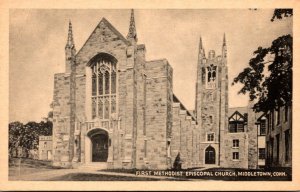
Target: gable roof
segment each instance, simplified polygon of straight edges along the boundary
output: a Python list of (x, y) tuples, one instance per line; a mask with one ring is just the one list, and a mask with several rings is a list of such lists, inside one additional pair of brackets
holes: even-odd
[(83, 45), (76, 54), (77, 55), (79, 53), (89, 40), (96, 30), (98, 28), (99, 28), (101, 23), (103, 23), (115, 34), (127, 45), (131, 45), (130, 41), (129, 41), (114, 27), (107, 19), (103, 17), (94, 29), (93, 31), (89, 36)]
[(238, 111), (236, 111), (227, 119), (232, 120), (230, 119), (237, 121), (241, 121), (239, 120), (246, 121), (247, 119), (247, 117), (243, 115)]
[(246, 106), (244, 107), (234, 107), (228, 108), (228, 116), (230, 116), (237, 111), (242, 114), (248, 113), (248, 110)]

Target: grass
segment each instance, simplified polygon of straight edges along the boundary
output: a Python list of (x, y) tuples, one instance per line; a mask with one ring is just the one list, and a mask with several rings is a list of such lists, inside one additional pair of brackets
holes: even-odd
[[(259, 171), (266, 172), (284, 172), (288, 175), (284, 176), (273, 177), (267, 176), (254, 176), (256, 177), (250, 176), (186, 176), (184, 173), (183, 176), (170, 178), (155, 177), (147, 178), (143, 177), (135, 176), (137, 169), (113, 169), (101, 170), (101, 172), (110, 172), (116, 173), (115, 175), (108, 174), (102, 173), (71, 173), (67, 173), (63, 172), (62, 176), (57, 176), (53, 178), (46, 178), (47, 180), (58, 181), (147, 181), (170, 180), (187, 180), (191, 179), (202, 180), (213, 180), (236, 181), (292, 181), (292, 172), (291, 168), (273, 168), (252, 170), (231, 168), (211, 168), (206, 170), (202, 172), (209, 172), (213, 173), (220, 172), (235, 172), (236, 174), (239, 172), (255, 172)], [(19, 176), (26, 176), (27, 174), (47, 172), (59, 168), (51, 166), (51, 161), (42, 161), (38, 160), (13, 158), (9, 162), (9, 180), (17, 180)], [(198, 168), (179, 170), (184, 172), (191, 171), (197, 171)], [(19, 168), (19, 162), (21, 159), (21, 165)], [(118, 175), (117, 173), (125, 173), (122, 175)], [(124, 175), (130, 173), (131, 176)], [(167, 171), (175, 171), (173, 170), (164, 170)]]
[(170, 179), (152, 178), (132, 177), (124, 176), (109, 175), (101, 174), (80, 173), (79, 173), (71, 173), (66, 175), (50, 179), (50, 181), (153, 181), (168, 180)]
[(34, 173), (50, 171), (54, 169), (58, 169), (57, 167), (53, 167), (51, 164), (51, 161), (45, 161), (37, 160), (22, 158), (11, 158), (9, 161), (9, 178), (10, 180), (14, 180), (18, 178), (20, 176)]

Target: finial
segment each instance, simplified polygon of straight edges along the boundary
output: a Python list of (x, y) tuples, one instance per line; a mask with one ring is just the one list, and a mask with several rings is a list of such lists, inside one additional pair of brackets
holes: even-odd
[(225, 58), (227, 57), (227, 52), (226, 39), (225, 34), (224, 32), (223, 40), (222, 53), (222, 57)]
[(203, 49), (202, 41), (202, 37), (200, 36), (199, 48), (200, 50)]
[(226, 46), (226, 39), (225, 34), (224, 32), (223, 41), (223, 46)]
[(134, 10), (132, 8), (131, 10), (131, 16), (130, 20), (129, 31), (127, 37), (128, 40), (133, 39), (136, 41), (137, 41), (137, 36), (135, 24), (134, 14)]
[(67, 47), (71, 48), (75, 46), (74, 43), (72, 29), (72, 24), (70, 19), (69, 22), (68, 37), (66, 47)]
[(200, 35), (199, 46), (199, 54), (203, 56), (201, 57), (205, 57), (205, 52), (202, 42), (202, 38)]

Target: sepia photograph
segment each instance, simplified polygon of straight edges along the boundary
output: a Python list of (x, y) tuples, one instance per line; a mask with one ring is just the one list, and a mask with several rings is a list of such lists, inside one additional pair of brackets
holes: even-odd
[(7, 182), (68, 181), (85, 185), (87, 181), (109, 182), (128, 181), (133, 185), (143, 180), (146, 185), (152, 181), (170, 181), (177, 184), (188, 182), (203, 184), (208, 182), (269, 182), (294, 182), (293, 147), (293, 125), (293, 29), (294, 7), (260, 8), (171, 8), (137, 8), (133, 7), (119, 9), (97, 8), (93, 9), (75, 8), (61, 9), (9, 8), (8, 35), (8, 99), (7, 152)]

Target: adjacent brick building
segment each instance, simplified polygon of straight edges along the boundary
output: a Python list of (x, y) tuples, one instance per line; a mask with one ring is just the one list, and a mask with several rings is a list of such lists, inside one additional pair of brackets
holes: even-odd
[[(138, 43), (133, 12), (132, 10), (128, 34), (126, 38), (120, 33), (104, 18), (98, 24), (81, 49), (77, 53), (74, 43), (71, 22), (69, 26), (68, 40), (65, 48), (66, 56), (66, 73), (55, 74), (54, 83), (53, 112), (53, 164), (57, 166), (73, 167), (97, 164), (107, 168), (167, 169), (172, 167), (176, 157), (180, 155), (183, 168), (209, 166), (255, 168), (259, 165), (257, 159), (258, 153), (258, 138), (256, 122), (256, 117), (251, 108), (228, 112), (228, 91), (227, 48), (225, 34), (221, 51), (221, 55), (217, 56), (214, 50), (209, 51), (207, 58), (200, 38), (197, 72), (195, 111), (187, 110), (185, 106), (173, 92), (173, 70), (171, 64), (165, 59), (147, 61), (145, 57), (146, 51), (145, 45)], [(233, 127), (230, 118), (235, 114), (241, 116), (247, 124), (242, 131), (238, 123)], [(237, 133), (231, 133), (233, 129)]]
[(266, 126), (267, 137), (266, 135), (266, 151), (267, 155), (266, 162), (266, 166), (271, 167), (292, 167), (292, 104), (287, 104), (286, 106), (279, 107), (275, 110), (271, 111), (263, 115)]

